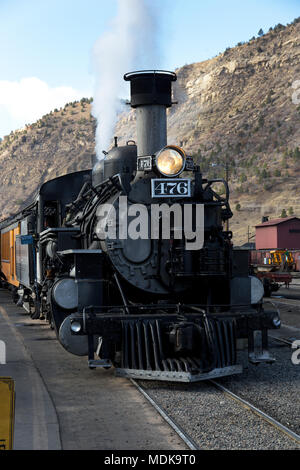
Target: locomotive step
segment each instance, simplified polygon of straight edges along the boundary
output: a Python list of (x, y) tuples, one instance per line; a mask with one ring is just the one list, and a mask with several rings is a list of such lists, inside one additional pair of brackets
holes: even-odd
[(88, 361), (88, 365), (90, 369), (99, 368), (108, 368), (112, 367), (112, 365), (111, 361), (106, 359), (102, 359), (96, 360), (91, 359), (89, 360)]
[(208, 380), (216, 378), (221, 377), (227, 376), (235, 374), (239, 374), (243, 372), (243, 367), (240, 365), (231, 366), (220, 368), (216, 368), (209, 372), (205, 373), (193, 374), (189, 372), (161, 371), (154, 370), (156, 371), (137, 369), (127, 369), (117, 368), (115, 372), (116, 376), (132, 378), (138, 379), (159, 380), (163, 381), (164, 380), (178, 382), (194, 382), (202, 380)]

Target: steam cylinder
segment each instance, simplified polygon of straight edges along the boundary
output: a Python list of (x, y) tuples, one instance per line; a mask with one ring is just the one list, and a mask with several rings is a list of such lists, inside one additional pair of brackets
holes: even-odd
[(171, 83), (177, 79), (176, 74), (172, 72), (164, 71), (142, 71), (125, 74), (124, 79), (131, 82), (131, 104), (132, 108), (136, 108), (137, 132), (137, 152), (138, 156), (152, 155), (167, 145), (167, 128), (166, 109), (172, 106), (172, 92)]

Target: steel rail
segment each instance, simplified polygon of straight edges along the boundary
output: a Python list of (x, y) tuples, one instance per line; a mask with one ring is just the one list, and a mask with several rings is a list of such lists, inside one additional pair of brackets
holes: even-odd
[(298, 327), (293, 326), (285, 324), (286, 323), (282, 323), (281, 326), (292, 331), (299, 332), (300, 334), (300, 328)]
[(130, 379), (131, 382), (139, 391), (150, 403), (162, 417), (173, 429), (177, 434), (191, 450), (201, 450), (196, 444), (184, 431), (155, 401), (148, 394), (134, 379)]
[(277, 298), (271, 297), (271, 301), (275, 304), (280, 305), (294, 306), (299, 308), (299, 299), (285, 298)]
[(279, 430), (285, 434), (293, 440), (300, 444), (300, 435), (299, 435), (282, 424), (275, 419), (270, 416), (247, 401), (237, 395), (225, 387), (214, 380), (210, 380), (209, 382), (222, 391), (231, 398), (238, 402), (247, 408), (266, 421), (274, 427)]
[(273, 340), (283, 343), (283, 344), (291, 346), (293, 343), (293, 341), (285, 338), (277, 337), (270, 335), (267, 336)]

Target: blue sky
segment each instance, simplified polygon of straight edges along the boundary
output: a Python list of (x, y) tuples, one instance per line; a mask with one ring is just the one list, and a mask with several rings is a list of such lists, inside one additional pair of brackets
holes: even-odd
[[(110, 30), (112, 21), (117, 12), (117, 0), (0, 0), (0, 137), (32, 120), (37, 119), (39, 111), (43, 114), (63, 103), (80, 97), (93, 95), (93, 82), (92, 49), (95, 42), (103, 33)], [(158, 25), (156, 32), (160, 59), (155, 66), (172, 70), (182, 65), (207, 59), (221, 52), (229, 46), (234, 46), (240, 41), (247, 41), (262, 28), (265, 32), (277, 23), (287, 24), (300, 14), (300, 0), (226, 0), (151, 0), (151, 4), (155, 12)]]

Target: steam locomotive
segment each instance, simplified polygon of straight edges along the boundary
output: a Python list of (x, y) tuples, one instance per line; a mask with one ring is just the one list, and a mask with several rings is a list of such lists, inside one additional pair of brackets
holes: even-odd
[[(137, 144), (131, 140), (124, 146), (115, 145), (92, 169), (69, 174), (44, 183), (30, 206), (1, 225), (1, 261), (2, 283), (10, 286), (16, 301), (27, 309), (33, 319), (44, 318), (50, 323), (63, 347), (71, 353), (88, 357), (89, 368), (114, 366), (117, 375), (145, 379), (189, 382), (243, 372), (237, 361), (237, 340), (247, 337), (249, 360), (255, 363), (274, 361), (268, 350), (268, 329), (280, 328), (279, 311), (262, 306), (263, 286), (257, 278), (249, 274), (249, 257), (247, 251), (234, 249), (231, 241), (232, 233), (223, 229), (223, 225), (232, 215), (229, 203), (229, 189), (225, 180), (203, 178), (200, 167), (179, 147), (167, 144), (167, 108), (172, 107), (172, 84), (177, 78), (175, 73), (163, 71), (130, 72), (123, 77), (131, 86), (131, 106), (136, 110), (137, 126)], [(257, 348), (254, 339), (256, 331), (261, 331), (261, 347)], [(214, 188), (216, 184), (225, 186), (225, 196), (221, 196)]]

